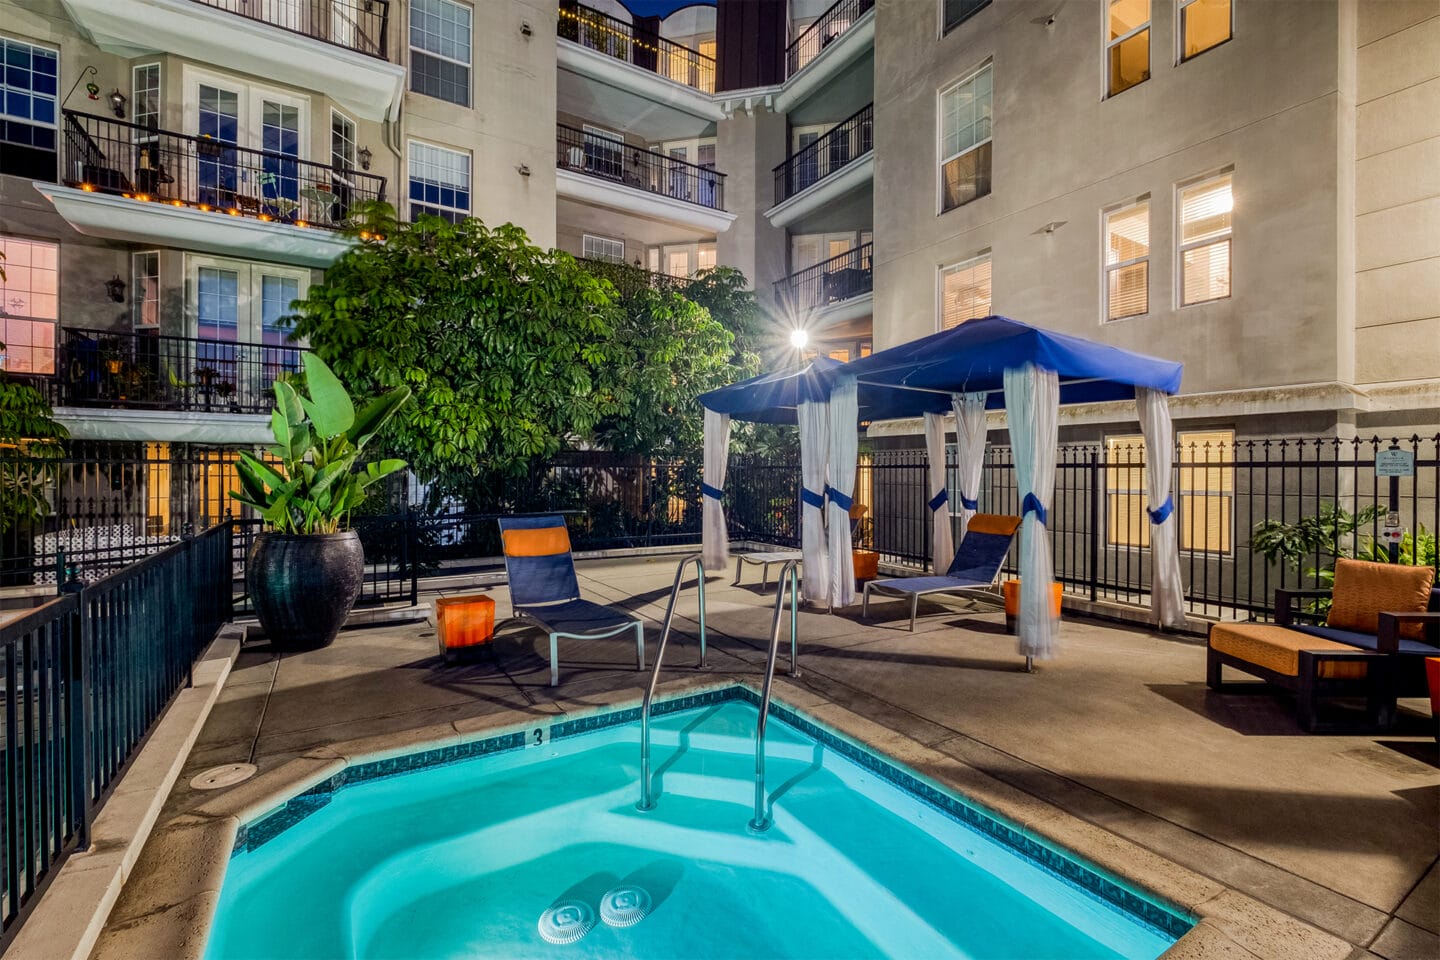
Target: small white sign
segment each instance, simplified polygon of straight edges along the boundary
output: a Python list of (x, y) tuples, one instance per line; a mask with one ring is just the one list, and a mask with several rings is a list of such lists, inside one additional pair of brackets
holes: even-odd
[(1377, 450), (1375, 463), (1376, 475), (1382, 477), (1406, 477), (1413, 476), (1415, 471), (1415, 457), (1413, 452), (1396, 449)]
[(1396, 510), (1387, 513), (1381, 533), (1381, 542), (1388, 544), (1401, 544), (1403, 537), (1403, 531), (1400, 520), (1400, 515)]

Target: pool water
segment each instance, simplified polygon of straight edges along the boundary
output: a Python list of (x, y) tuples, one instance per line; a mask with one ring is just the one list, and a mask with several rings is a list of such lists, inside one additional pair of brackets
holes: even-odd
[(684, 957), (1095, 957), (1156, 958), (1189, 923), (1146, 900), (1151, 923), (1124, 911), (1073, 877), (1095, 875), (1071, 860), (1067, 871), (1041, 865), (851, 759), (773, 717), (767, 731), (768, 780), (774, 825), (763, 835), (750, 834), (756, 707), (741, 698), (660, 716), (652, 723), (658, 807), (638, 812), (638, 723), (615, 724), (529, 748), (513, 748), (481, 757), (346, 783), (278, 833), (252, 828), (230, 863), (208, 947), (208, 960), (267, 958)]

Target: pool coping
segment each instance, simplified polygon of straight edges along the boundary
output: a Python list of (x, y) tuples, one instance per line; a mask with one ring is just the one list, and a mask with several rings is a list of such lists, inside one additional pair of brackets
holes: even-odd
[[(1349, 943), (1077, 817), (1060, 808), (851, 711), (810, 690), (776, 678), (774, 715), (949, 815), (978, 829), (1063, 879), (1096, 894), (1094, 886), (1066, 875), (1064, 864), (1080, 859), (1082, 871), (1115, 885), (1162, 913), (1186, 915), (1194, 924), (1163, 956), (1168, 960), (1203, 957), (1344, 960), (1354, 949)], [(484, 717), (341, 742), (314, 750), (213, 797), (157, 828), (151, 842), (159, 844), (168, 868), (147, 879), (145, 893), (124, 918), (112, 916), (108, 958), (163, 956), (202, 960), (228, 863), (235, 850), (255, 848), (322, 806), (346, 784), (523, 747), (527, 738), (560, 739), (638, 718), (640, 698), (632, 691), (617, 691), (582, 710), (538, 717), (532, 712), (509, 710)], [(747, 678), (691, 677), (660, 685), (656, 715), (739, 698), (756, 702), (759, 692)], [(1164, 929), (1142, 906), (1141, 917)], [(879, 754), (879, 766), (862, 759)]]

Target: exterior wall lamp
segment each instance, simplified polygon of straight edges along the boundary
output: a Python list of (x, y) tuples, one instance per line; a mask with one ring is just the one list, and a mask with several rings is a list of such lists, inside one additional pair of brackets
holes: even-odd
[(110, 94), (108, 98), (111, 108), (117, 119), (125, 120), (126, 115), (125, 110), (127, 99), (117, 88)]
[(104, 285), (108, 295), (113, 302), (119, 303), (123, 303), (126, 284), (117, 274), (111, 280), (106, 282)]
[(362, 169), (368, 171), (370, 167), (372, 159), (372, 153), (368, 147), (362, 146), (358, 151), (357, 156)]

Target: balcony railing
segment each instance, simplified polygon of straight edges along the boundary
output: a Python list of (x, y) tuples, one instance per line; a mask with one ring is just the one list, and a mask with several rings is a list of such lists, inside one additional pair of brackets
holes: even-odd
[(643, 289), (652, 289), (659, 292), (680, 291), (689, 283), (691, 279), (654, 271), (619, 261), (585, 258), (577, 258), (578, 262), (589, 272), (597, 277), (609, 280), (622, 296), (629, 296)]
[(874, 7), (874, 0), (839, 0), (804, 29), (787, 48), (787, 76), (793, 76), (827, 47), (845, 33), (866, 13)]
[(872, 259), (873, 244), (868, 242), (794, 274), (775, 283), (776, 296), (781, 304), (800, 312), (820, 310), (832, 304), (855, 298), (871, 292), (873, 288)]
[(157, 333), (66, 328), (56, 376), (45, 381), (54, 406), (126, 408), (190, 412), (265, 414), (273, 409), (273, 384), (282, 376), (301, 372), (303, 347), (283, 343), (283, 333), (274, 332), (274, 342), (243, 342), (216, 337), (211, 339), (161, 335)]
[(714, 58), (592, 8), (566, 0), (561, 0), (557, 28), (558, 36), (708, 94), (715, 93), (716, 64)]
[(191, 0), (202, 5), (226, 11), (282, 29), (381, 59), (387, 59), (390, 0)]
[(871, 152), (873, 148), (873, 104), (864, 107), (774, 168), (775, 186), (774, 193), (777, 204), (835, 173)]
[(98, 116), (65, 111), (65, 183), (90, 191), (124, 195), (136, 199), (310, 227), (340, 229), (349, 226), (352, 206), (362, 201), (385, 199), (385, 177), (305, 160), (282, 152), (246, 148), (214, 139), (165, 131)]
[(557, 169), (574, 171), (641, 190), (715, 210), (723, 210), (723, 191), (725, 175), (709, 167), (628, 145), (621, 140), (559, 124), (557, 128)]

